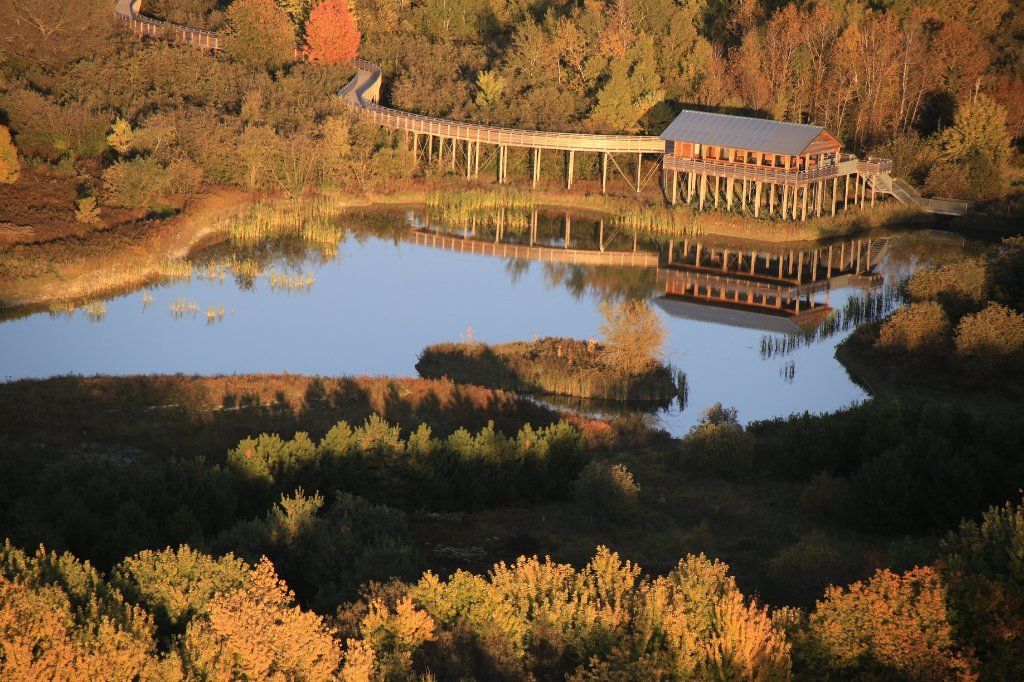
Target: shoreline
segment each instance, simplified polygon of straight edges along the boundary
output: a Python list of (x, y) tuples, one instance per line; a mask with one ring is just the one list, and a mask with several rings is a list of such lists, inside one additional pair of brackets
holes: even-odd
[[(263, 195), (229, 186), (219, 186), (186, 202), (180, 214), (164, 219), (145, 220), (114, 226), (106, 231), (85, 237), (73, 246), (73, 255), (81, 255), (86, 245), (105, 239), (137, 242), (117, 245), (117, 253), (83, 254), (79, 260), (66, 264), (50, 264), (44, 275), (22, 278), (14, 277), (0, 286), (0, 320), (9, 320), (52, 309), (53, 304), (76, 305), (101, 296), (114, 295), (146, 286), (161, 277), (161, 264), (190, 256), (195, 250), (223, 242), (229, 235), (224, 225), (262, 201), (289, 201), (284, 197)], [(530, 192), (538, 208), (559, 208), (615, 216), (631, 205), (658, 217), (662, 211), (677, 213), (682, 221), (697, 225), (700, 234), (778, 244), (794, 244), (865, 233), (899, 224), (933, 225), (933, 216), (878, 207), (869, 212), (859, 212), (835, 224), (840, 217), (813, 219), (805, 223), (786, 223), (712, 212), (685, 214), (686, 206), (671, 208), (651, 207), (645, 199), (540, 189)], [(494, 191), (489, 185), (456, 188), (446, 183), (428, 186), (397, 187), (392, 193), (370, 192), (360, 194), (328, 193), (333, 205), (341, 210), (425, 204), (435, 192)], [(661, 238), (684, 237), (677, 225), (666, 230), (639, 229)], [(47, 244), (22, 245), (25, 250), (46, 248)]]

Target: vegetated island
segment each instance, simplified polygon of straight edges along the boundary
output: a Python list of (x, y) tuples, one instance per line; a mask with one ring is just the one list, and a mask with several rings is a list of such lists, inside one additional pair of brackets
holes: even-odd
[(598, 342), (556, 337), (548, 337), (532, 341), (519, 341), (495, 345), (473, 342), (433, 344), (424, 349), (415, 367), (422, 377), (436, 379), (446, 377), (458, 383), (522, 392), (597, 399), (670, 403), (685, 385), (670, 366), (657, 361), (640, 373), (630, 374), (611, 368), (603, 358), (606, 347)]
[(435, 344), (427, 347), (419, 357), (416, 368), (423, 378), (448, 378), (457, 382), (516, 391), (582, 398), (668, 403), (685, 392), (685, 377), (660, 360), (666, 332), (657, 316), (643, 300), (631, 299), (615, 303), (604, 301), (599, 307), (604, 319), (600, 329), (605, 343), (553, 337), (526, 342), (512, 342), (493, 346), (472, 342)]

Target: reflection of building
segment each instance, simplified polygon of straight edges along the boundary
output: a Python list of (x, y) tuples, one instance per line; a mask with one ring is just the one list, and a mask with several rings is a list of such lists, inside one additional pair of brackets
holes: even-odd
[[(790, 333), (815, 328), (830, 311), (829, 292), (833, 286), (871, 286), (878, 283), (878, 277), (870, 272), (884, 254), (886, 239), (852, 240), (822, 247), (776, 251), (769, 249), (732, 248), (701, 240), (685, 240), (681, 245), (670, 242), (657, 276), (658, 289), (665, 295), (655, 302), (671, 315), (778, 332)], [(717, 309), (708, 312), (707, 305)]]
[(869, 287), (879, 285), (881, 277), (873, 272), (888, 248), (888, 239), (856, 239), (798, 248), (726, 238), (673, 240), (648, 250), (638, 248), (636, 234), (614, 230), (607, 234), (602, 220), (573, 220), (567, 215), (549, 215), (543, 235), (539, 234), (538, 213), (535, 209), (514, 221), (502, 211), (486, 223), (471, 217), (458, 231), (446, 231), (442, 224), (431, 230), (429, 217), (422, 221), (412, 213), (407, 218), (412, 228), (405, 233), (404, 242), (460, 253), (491, 256), (504, 259), (583, 266), (601, 266), (607, 281), (609, 273), (644, 270), (656, 273), (643, 291), (631, 295), (658, 296), (655, 303), (671, 315), (782, 333), (813, 330), (830, 312), (830, 289), (851, 286)]

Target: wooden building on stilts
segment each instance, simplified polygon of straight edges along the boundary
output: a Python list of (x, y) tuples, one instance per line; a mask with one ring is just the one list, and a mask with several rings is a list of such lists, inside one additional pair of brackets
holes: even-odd
[(841, 152), (841, 143), (820, 126), (695, 111), (682, 111), (660, 136), (665, 141), (664, 180), (673, 205), (681, 199), (701, 210), (708, 207), (745, 210), (757, 217), (763, 215), (804, 221), (808, 214), (819, 216), (826, 212), (834, 215), (838, 207), (849, 207), (851, 199), (862, 207), (867, 199), (873, 206), (878, 176), (891, 172), (891, 162), (883, 160), (862, 160)]

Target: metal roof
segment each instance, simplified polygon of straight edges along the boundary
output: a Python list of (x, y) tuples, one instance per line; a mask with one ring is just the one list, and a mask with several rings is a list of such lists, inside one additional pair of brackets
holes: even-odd
[(688, 110), (683, 110), (660, 135), (663, 140), (688, 142), (753, 151), (794, 156), (798, 155), (805, 150), (824, 128), (818, 126)]

